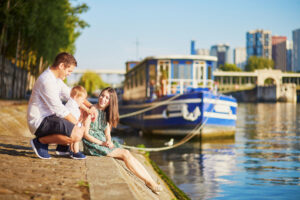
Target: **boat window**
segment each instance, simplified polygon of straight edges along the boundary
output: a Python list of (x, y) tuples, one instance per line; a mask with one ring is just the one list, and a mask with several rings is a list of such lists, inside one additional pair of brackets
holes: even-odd
[(141, 79), (140, 74), (140, 70), (137, 70), (136, 73), (136, 86), (139, 86), (140, 84), (140, 77)]
[(190, 64), (174, 64), (173, 62), (174, 75), (174, 79), (192, 79), (192, 65)]
[(207, 77), (209, 79), (213, 78), (212, 77), (212, 71), (211, 66), (208, 66)]
[(149, 76), (150, 80), (154, 80), (155, 82), (156, 78), (156, 68), (155, 70), (156, 66), (154, 65), (149, 65)]
[(138, 73), (139, 79), (138, 85), (142, 85), (142, 69), (139, 69)]
[(145, 72), (146, 64), (143, 64), (140, 69), (139, 73), (140, 77), (140, 82), (139, 83), (140, 85), (144, 85), (146, 79), (145, 74)]
[(137, 71), (135, 71), (134, 76), (134, 87), (137, 87), (138, 85), (138, 76)]
[(196, 69), (196, 79), (201, 80), (202, 80), (202, 76), (201, 67), (197, 66)]
[(133, 88), (133, 83), (131, 74), (130, 73), (128, 77), (129, 87), (130, 89)]

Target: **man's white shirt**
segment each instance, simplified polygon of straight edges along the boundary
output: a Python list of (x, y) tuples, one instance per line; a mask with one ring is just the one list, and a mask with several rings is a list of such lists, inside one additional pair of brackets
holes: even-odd
[(27, 115), (27, 122), (30, 130), (33, 135), (37, 129), (40, 125), (44, 118), (51, 115), (55, 115), (61, 118), (65, 118), (71, 112), (63, 105), (62, 100), (67, 101), (70, 97), (70, 93), (71, 89), (60, 79), (55, 77), (55, 76), (49, 68), (43, 72), (36, 81), (32, 91), (28, 106)]

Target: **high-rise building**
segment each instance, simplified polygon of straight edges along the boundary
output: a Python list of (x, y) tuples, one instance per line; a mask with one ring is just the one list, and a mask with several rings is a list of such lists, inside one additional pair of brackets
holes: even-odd
[(274, 69), (279, 69), (282, 71), (287, 71), (286, 64), (286, 43), (287, 37), (283, 36), (272, 36), (272, 58), (274, 62)]
[(191, 40), (191, 45), (190, 54), (193, 55), (197, 55), (210, 56), (210, 50), (208, 49), (196, 49), (195, 42), (194, 40)]
[(221, 65), (225, 65), (223, 64), (231, 62), (229, 60), (229, 53), (230, 55), (229, 50), (230, 48), (228, 44), (219, 44), (212, 46), (210, 51), (210, 55), (212, 56), (216, 56), (218, 59), (217, 63), (217, 67), (219, 67)]
[(233, 56), (234, 64), (241, 69), (244, 70), (245, 66), (247, 62), (247, 58), (246, 49), (245, 47), (237, 47), (239, 48), (235, 48), (233, 52)]
[(272, 44), (271, 31), (270, 31), (259, 29), (251, 31), (247, 31), (246, 38), (247, 58), (247, 59), (252, 56), (262, 57), (270, 59), (272, 59)]
[(191, 46), (190, 53), (191, 55), (195, 55), (196, 53), (195, 45), (195, 41), (193, 39), (191, 42)]
[(296, 72), (300, 72), (300, 29), (297, 29), (293, 31), (293, 51), (292, 56), (293, 54), (293, 60), (292, 62), (293, 66), (293, 70)]
[(292, 66), (292, 58), (293, 46), (293, 42), (288, 40), (287, 39), (286, 46), (286, 71), (295, 71)]

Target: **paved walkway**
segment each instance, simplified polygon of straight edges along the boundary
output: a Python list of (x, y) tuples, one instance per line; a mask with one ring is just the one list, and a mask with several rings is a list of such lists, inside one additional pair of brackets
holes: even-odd
[(165, 191), (158, 195), (152, 193), (139, 178), (134, 175), (125, 167), (123, 162), (121, 161), (106, 157), (89, 157), (84, 160), (74, 160), (67, 157), (57, 157), (54, 152), (55, 146), (50, 146), (50, 152), (52, 159), (48, 160), (44, 160), (37, 158), (30, 146), (30, 140), (32, 136), (28, 134), (28, 129), (25, 122), (26, 109), (26, 105), (15, 106), (10, 105), (2, 106), (0, 101), (0, 199), (48, 199), (52, 200), (59, 199), (81, 199), (85, 200), (90, 199), (94, 200), (109, 199), (124, 199), (128, 200), (141, 199), (175, 199), (173, 195), (167, 188), (164, 182), (159, 178), (150, 165), (142, 155), (138, 154), (134, 154), (137, 159), (144, 165), (154, 179), (161, 183)]

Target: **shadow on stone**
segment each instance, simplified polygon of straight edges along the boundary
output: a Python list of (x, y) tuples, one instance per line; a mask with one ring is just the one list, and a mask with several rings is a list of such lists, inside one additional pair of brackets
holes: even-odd
[(10, 144), (6, 144), (0, 143), (0, 154), (5, 154), (9, 155), (18, 156), (32, 157), (33, 154), (34, 156), (34, 151), (33, 153), (32, 148), (23, 146)]

